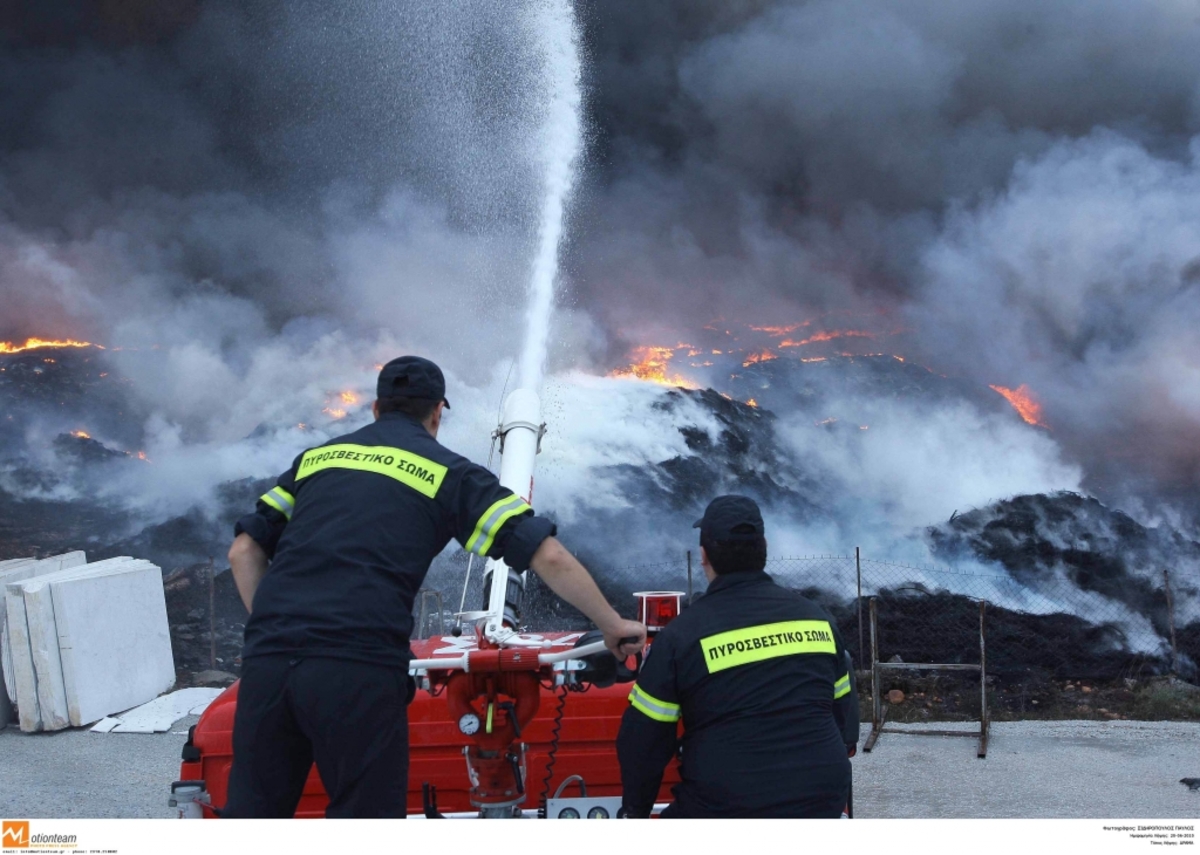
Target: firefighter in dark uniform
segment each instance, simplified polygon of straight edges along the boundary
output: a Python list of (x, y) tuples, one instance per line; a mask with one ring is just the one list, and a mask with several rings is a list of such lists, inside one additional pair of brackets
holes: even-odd
[[(666, 766), (679, 750), (681, 783), (673, 789), (675, 800), (662, 812), (664, 817), (839, 817), (846, 806), (850, 781), (849, 757), (858, 738), (858, 712), (846, 655), (831, 616), (811, 601), (778, 585), (765, 573), (766, 547), (762, 517), (753, 499), (730, 495), (713, 499), (700, 522), (701, 564), (710, 583), (706, 594), (653, 638), (621, 724), (617, 744), (622, 777), (624, 814), (634, 818), (651, 814)], [(678, 723), (682, 718), (682, 739), (677, 741)]]
[(406, 810), (408, 755), (407, 706), (415, 691), (407, 670), (414, 598), (433, 560), (453, 537), (475, 555), (503, 559), (515, 572), (533, 568), (551, 589), (594, 621), (615, 655), (631, 655), (645, 640), (644, 626), (620, 618), (600, 593), (590, 575), (554, 537), (556, 527), (498, 481), (492, 473), (443, 447), (435, 440), (446, 403), (444, 375), (430, 360), (409, 356), (390, 361), (379, 374), (374, 423), (302, 453), (257, 504), (256, 512), (239, 520), (229, 558), (238, 589), (249, 612), (233, 737), (234, 756), (224, 817), (292, 817), (314, 760), (330, 800), (327, 817), (404, 817)]

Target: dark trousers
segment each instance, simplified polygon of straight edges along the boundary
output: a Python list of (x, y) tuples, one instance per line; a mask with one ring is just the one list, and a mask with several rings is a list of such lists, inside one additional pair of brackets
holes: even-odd
[(314, 760), (329, 800), (326, 817), (406, 817), (408, 765), (407, 704), (412, 698), (407, 670), (331, 658), (291, 658), (284, 655), (247, 658), (243, 665), (233, 732), (233, 762), (224, 817), (286, 818), (294, 815)]
[(764, 770), (762, 781), (766, 786), (749, 795), (745, 802), (729, 801), (716, 803), (711, 799), (705, 804), (696, 799), (683, 782), (672, 789), (675, 800), (663, 810), (661, 817), (668, 818), (840, 818), (848, 803), (851, 780), (851, 765), (847, 759), (834, 764), (807, 767), (800, 773), (784, 778), (770, 770)]

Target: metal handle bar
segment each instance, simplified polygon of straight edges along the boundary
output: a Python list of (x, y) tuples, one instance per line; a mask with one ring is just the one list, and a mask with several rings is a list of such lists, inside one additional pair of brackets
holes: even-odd
[[(414, 660), (409, 663), (409, 672), (437, 670), (443, 671), (458, 670), (468, 671), (469, 651), (456, 656)], [(602, 652), (607, 649), (603, 641), (597, 641), (590, 644), (553, 653), (538, 654), (539, 666), (551, 665), (573, 659), (579, 659)]]

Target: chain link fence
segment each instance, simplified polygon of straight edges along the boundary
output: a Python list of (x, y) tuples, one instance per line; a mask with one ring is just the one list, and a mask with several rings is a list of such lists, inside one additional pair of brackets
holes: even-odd
[[(1193, 679), (1200, 656), (1200, 619), (1180, 620), (1196, 613), (1200, 580), (1166, 569), (1115, 584), (1057, 576), (1020, 578), (1003, 570), (961, 569), (948, 566), (920, 566), (850, 554), (838, 556), (770, 558), (766, 569), (780, 584), (799, 590), (831, 613), (849, 651), (862, 670), (870, 667), (871, 646), (868, 601), (875, 597), (877, 614), (877, 649), (880, 660), (916, 663), (978, 663), (980, 651), (979, 601), (986, 601), (987, 672), (1001, 679), (1035, 676), (1058, 679), (1110, 679), (1172, 673)], [(627, 616), (634, 617), (633, 591), (678, 590), (699, 597), (706, 585), (696, 552), (673, 561), (609, 569), (593, 567), (593, 573), (607, 597)], [(526, 614), (532, 628), (575, 626), (582, 618), (534, 582), (527, 596)]]

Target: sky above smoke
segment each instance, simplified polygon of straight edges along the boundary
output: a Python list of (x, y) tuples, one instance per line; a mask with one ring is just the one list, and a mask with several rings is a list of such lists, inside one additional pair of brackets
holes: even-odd
[[(571, 212), (550, 366), (599, 374), (626, 363), (630, 346), (686, 340), (716, 316), (743, 323), (795, 323), (833, 312), (886, 318), (907, 330), (904, 355), (982, 385), (1029, 386), (1040, 398), (1051, 433), (1023, 443), (955, 409), (923, 432), (917, 410), (896, 414), (891, 445), (878, 440), (879, 501), (909, 522), (926, 509), (898, 498), (926, 483), (916, 469), (888, 469), (907, 444), (932, 467), (938, 441), (957, 451), (949, 498), (970, 503), (1011, 491), (1079, 485), (1151, 513), (1189, 503), (1200, 469), (1200, 143), (1200, 11), (1179, 0), (968, 0), (616, 1), (581, 6), (589, 152)], [(160, 347), (161, 359), (130, 362), (134, 387), (155, 413), (147, 434), (162, 447), (224, 448), (264, 422), (296, 420), (337, 388), (368, 388), (372, 365), (403, 349), (428, 353), (446, 366), (466, 395), (493, 395), (519, 347), (541, 186), (530, 144), (540, 119), (541, 68), (527, 3), (331, 3), (275, 0), (65, 0), (7, 6), (0, 20), (0, 340), (69, 335), (120, 347)], [(1011, 462), (1003, 476), (971, 468), (998, 455)]]

